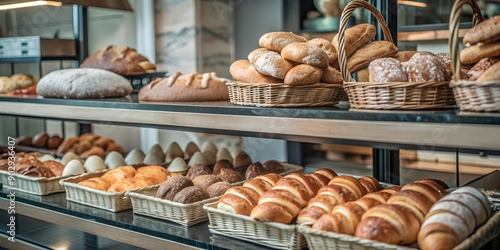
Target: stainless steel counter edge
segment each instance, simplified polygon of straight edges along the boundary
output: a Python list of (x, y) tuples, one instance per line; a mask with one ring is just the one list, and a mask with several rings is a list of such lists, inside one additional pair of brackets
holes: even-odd
[[(85, 232), (107, 238), (142, 248), (149, 249), (200, 249), (186, 245), (160, 238), (108, 225), (80, 218), (49, 210), (18, 202), (16, 205), (16, 213), (37, 219)], [(0, 207), (9, 207), (9, 201), (3, 198), (0, 198)]]
[(296, 136), (316, 138), (355, 140), (412, 145), (418, 145), (425, 148), (434, 147), (465, 148), (488, 150), (500, 150), (500, 126), (492, 125), (469, 124), (431, 123), (403, 122), (383, 122), (351, 120), (304, 118), (250, 116), (242, 115), (195, 113), (145, 110), (87, 107), (46, 104), (37, 104), (36, 109), (32, 103), (0, 102), (2, 109), (0, 113), (5, 114), (55, 119), (64, 119), (99, 122), (112, 122), (144, 125), (167, 126), (224, 131), (233, 131), (245, 133), (254, 133), (287, 136)]

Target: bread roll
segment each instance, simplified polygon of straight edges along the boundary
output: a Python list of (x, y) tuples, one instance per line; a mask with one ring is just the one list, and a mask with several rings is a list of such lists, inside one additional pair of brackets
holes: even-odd
[(211, 174), (212, 174), (212, 172), (208, 166), (204, 164), (196, 164), (189, 169), (186, 175), (186, 177), (187, 177), (192, 180), (196, 177), (200, 175)]
[(322, 68), (327, 68), (329, 65), (329, 59), (326, 53), (319, 47), (315, 45), (308, 43), (293, 43), (285, 46), (281, 52), (281, 56), (285, 59), (295, 62), (305, 64)]
[(131, 93), (133, 89), (129, 81), (123, 77), (120, 76), (109, 71), (98, 69), (65, 69), (54, 71), (42, 77), (37, 85), (37, 94), (46, 97), (72, 99), (78, 99), (89, 98), (93, 99), (97, 98), (116, 97), (122, 97)]
[(401, 189), (402, 190), (413, 190), (418, 192), (424, 195), (433, 203), (437, 202), (437, 201), (443, 197), (443, 194), (442, 194), (428, 185), (421, 183), (412, 183), (404, 185)]
[(399, 190), (403, 187), (399, 186), (392, 186), (381, 190), (381, 192), (384, 192), (389, 194), (392, 195), (399, 191), (401, 191)]
[(61, 163), (54, 160), (48, 160), (43, 162), (43, 165), (51, 170), (54, 176), (62, 176), (62, 173), (64, 169), (64, 165), (61, 164)]
[(281, 52), (284, 47), (289, 44), (297, 42), (307, 42), (307, 39), (301, 36), (295, 34), (291, 32), (271, 32), (264, 34), (259, 40), (259, 45), (269, 50), (278, 51), (276, 52)]
[(468, 77), (469, 75), (469, 80), (476, 80), (488, 69), (493, 65), (500, 61), (500, 56), (496, 56), (498, 57), (494, 57), (486, 58), (482, 59), (471, 68), (467, 73)]
[(408, 76), (401, 63), (401, 62), (394, 58), (380, 58), (374, 60), (370, 63), (368, 67), (369, 75), (369, 82), (408, 82)]
[(263, 163), (262, 164), (264, 168), (267, 173), (277, 173), (277, 174), (281, 173), (285, 171), (285, 169), (281, 163), (275, 160), (269, 160)]
[(282, 82), (282, 79), (275, 78), (271, 76), (265, 75), (260, 73), (255, 69), (254, 65), (247, 60), (237, 60), (231, 64), (230, 69), (230, 74), (235, 80), (247, 83), (277, 83)]
[(152, 101), (167, 102), (171, 101), (175, 102), (196, 101), (220, 101), (229, 100), (229, 95), (226, 84), (227, 79), (219, 78), (215, 72), (201, 73), (195, 72), (191, 74), (184, 74), (177, 72), (166, 78), (158, 79), (141, 88), (138, 94), (139, 101)]
[(349, 57), (348, 56), (347, 66), (350, 73), (353, 73), (368, 66), (370, 62), (378, 58), (391, 57), (395, 55), (398, 51), (397, 47), (393, 43), (386, 41), (375, 41), (365, 45), (357, 50)]
[(255, 177), (266, 173), (267, 172), (263, 165), (259, 162), (257, 162), (252, 164), (246, 169), (245, 174), (245, 179), (247, 179), (247, 180), (255, 178)]
[(220, 178), (214, 175), (210, 174), (206, 174), (204, 175), (200, 175), (196, 177), (192, 180), (194, 186), (198, 186), (205, 190), (211, 185), (217, 182), (223, 181)]
[(497, 62), (486, 70), (477, 80), (479, 82), (483, 82), (496, 81), (500, 80), (500, 62)]
[(75, 136), (71, 137), (67, 137), (59, 146), (57, 150), (57, 153), (61, 154), (66, 152), (73, 147), (73, 145), (79, 142), (79, 138)]
[(463, 39), (463, 43), (466, 45), (474, 45), (480, 43), (489, 43), (500, 40), (500, 15), (497, 15), (478, 24), (472, 28), (468, 30)]
[(219, 174), (221, 169), (223, 168), (227, 168), (232, 169), (233, 167), (233, 163), (232, 165), (231, 161), (224, 159), (220, 160), (218, 160), (215, 164), (213, 169), (213, 173), (214, 175), (218, 175)]
[(223, 181), (231, 183), (241, 182), (242, 181), (246, 179), (238, 172), (230, 168), (222, 168), (217, 176), (218, 177)]
[(444, 182), (440, 180), (436, 179), (418, 179), (420, 180), (416, 180), (415, 183), (422, 183), (428, 185), (432, 187), (443, 195), (443, 196), (447, 194), (446, 189), (449, 189), (449, 186)]
[(218, 209), (226, 212), (239, 214), (249, 216), (253, 208), (257, 205), (260, 195), (252, 189), (248, 187), (242, 186), (233, 186), (225, 192), (225, 194), (219, 200)]
[(262, 175), (255, 177), (255, 179), (259, 179), (263, 180), (267, 182), (273, 186), (283, 177), (275, 173), (267, 173), (269, 174)]
[(234, 159), (233, 163), (234, 169), (241, 173), (241, 174), (245, 174), (245, 172), (248, 166), (252, 165), (252, 161), (250, 157), (245, 151), (242, 151), (238, 153)]
[(299, 64), (291, 69), (286, 75), (284, 79), (284, 83), (288, 85), (294, 86), (309, 85), (316, 83), (318, 83), (323, 75), (323, 69), (318, 67), (313, 66), (306, 64)]
[(184, 176), (175, 176), (168, 179), (160, 185), (155, 196), (155, 197), (164, 199), (169, 200), (173, 200), (176, 194), (186, 187), (193, 186), (193, 182), (188, 178)]
[(191, 186), (183, 189), (176, 194), (173, 200), (175, 202), (186, 204), (194, 203), (200, 201), (210, 198), (209, 194), (202, 188), (197, 186)]
[(321, 187), (328, 185), (330, 179), (326, 177), (323, 175), (316, 173), (309, 173), (305, 175), (308, 176), (314, 179), (319, 183)]
[(255, 191), (261, 196), (267, 191), (271, 189), (274, 186), (268, 182), (261, 179), (256, 178), (245, 182), (243, 185), (243, 186), (248, 187), (254, 190)]
[(327, 68), (322, 69), (323, 71), (322, 77), (321, 77), (320, 81), (326, 83), (339, 84), (343, 82), (343, 78), (342, 75), (339, 70), (338, 70), (331, 66), (330, 66)]
[(336, 177), (337, 176), (338, 176), (336, 172), (331, 169), (326, 168), (323, 168), (316, 170), (314, 173), (320, 174), (330, 179), (330, 180)]
[(351, 176), (347, 175), (342, 175), (344, 176), (339, 176), (333, 179), (329, 182), (329, 185), (339, 185), (348, 188), (354, 195), (356, 200), (360, 198), (367, 193), (366, 189), (363, 186), (357, 179)]
[(398, 53), (394, 56), (398, 61), (402, 62), (406, 62), (410, 60), (411, 58), (417, 51), (398, 51)]
[(152, 166), (148, 166), (140, 167), (137, 171), (137, 175), (136, 173), (135, 177), (140, 178), (144, 178), (151, 179), (154, 185), (163, 183), (170, 176), (170, 172), (166, 170), (163, 166), (155, 165), (150, 165)]
[(486, 44), (482, 44), (482, 43), (469, 47), (463, 49), (460, 53), (460, 62), (463, 64), (469, 64), (478, 62), (482, 59), (491, 57), (500, 56), (500, 42), (496, 42), (498, 43)]
[(214, 197), (221, 196), (231, 187), (231, 184), (227, 182), (223, 181), (212, 184), (206, 190), (210, 197)]
[(447, 72), (445, 66), (433, 55), (426, 53), (419, 53), (414, 54), (408, 62), (407, 70), (408, 74), (409, 82), (441, 82), (450, 80), (450, 76)]
[(95, 189), (104, 191), (108, 190), (111, 186), (111, 184), (106, 180), (102, 178), (98, 177), (93, 177), (80, 182), (77, 184), (84, 186)]
[(355, 236), (360, 238), (374, 240), (391, 244), (400, 244), (404, 245), (414, 243), (416, 240), (420, 224), (416, 217), (405, 207), (392, 204), (383, 204), (374, 207), (365, 212), (355, 232)]
[(134, 177), (137, 173), (137, 172), (133, 167), (129, 166), (122, 166), (124, 167), (119, 167), (111, 170), (102, 175), (101, 178), (106, 180), (111, 184), (113, 184), (123, 179)]
[(43, 132), (36, 134), (33, 138), (32, 143), (31, 143), (33, 147), (42, 148), (46, 147), (47, 145), (48, 140), (50, 136), (49, 136), (47, 132)]
[(56, 135), (54, 135), (49, 138), (47, 142), (47, 148), (52, 149), (57, 149), (59, 146), (63, 141), (63, 140), (60, 136)]
[[(374, 38), (376, 33), (376, 27), (370, 24), (359, 24), (345, 30), (344, 34), (345, 54), (347, 58), (352, 55), (355, 51), (366, 44)], [(338, 52), (339, 49), (338, 33), (333, 37), (332, 43)]]
[[(313, 225), (313, 228), (323, 231), (328, 231), (340, 233), (345, 234), (354, 235), (357, 226), (361, 220), (362, 216), (365, 212), (365, 209), (356, 202), (348, 202), (335, 207), (330, 214), (333, 216), (324, 215), (317, 220)], [(322, 222), (327, 218), (328, 223)]]
[(370, 176), (365, 176), (358, 178), (358, 180), (361, 184), (367, 191), (367, 193), (375, 192), (380, 190), (381, 188), (380, 183), (374, 178)]
[(290, 62), (282, 58), (280, 54), (274, 51), (268, 50), (264, 48), (258, 48), (251, 52), (248, 56), (249, 61), (250, 61), (258, 72), (262, 74), (274, 77), (280, 79), (284, 79), (288, 71), (293, 68), (293, 64)]
[(334, 64), (338, 60), (338, 56), (337, 51), (331, 42), (323, 38), (315, 38), (308, 41), (308, 43), (315, 45), (316, 45), (322, 49), (327, 55), (329, 60), (328, 60), (330, 65)]
[(123, 192), (149, 186), (154, 185), (154, 184), (155, 183), (148, 179), (144, 178), (133, 177), (131, 178), (127, 178), (119, 181), (109, 187), (108, 192)]
[(391, 196), (391, 198), (386, 202), (389, 204), (394, 204), (409, 208), (418, 219), (421, 224), (423, 221), (425, 216), (433, 204), (433, 202), (423, 194), (417, 191), (411, 190), (401, 190)]

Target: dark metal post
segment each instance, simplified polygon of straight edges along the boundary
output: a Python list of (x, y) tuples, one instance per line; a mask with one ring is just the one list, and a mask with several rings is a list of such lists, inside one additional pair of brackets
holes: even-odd
[(380, 181), (397, 185), (401, 184), (400, 183), (400, 157), (399, 150), (391, 150), (387, 149), (373, 148), (373, 176)]
[(289, 163), (297, 165), (302, 166), (303, 162), (302, 145), (303, 144), (299, 142), (295, 142), (287, 141), (287, 155), (288, 161)]
[(76, 45), (78, 61), (79, 65), (88, 55), (88, 38), (87, 7), (82, 6), (78, 5), (73, 5), (73, 29), (75, 36)]
[[(390, 31), (391, 31), (391, 35), (396, 46), (397, 46), (398, 22), (397, 20), (398, 16), (398, 9), (397, 0), (370, 0), (370, 3), (376, 7), (380, 11), (384, 18), (387, 24)], [(370, 23), (374, 24), (377, 28), (377, 33), (376, 40), (384, 40), (383, 33), (378, 22), (371, 14), (370, 16)]]

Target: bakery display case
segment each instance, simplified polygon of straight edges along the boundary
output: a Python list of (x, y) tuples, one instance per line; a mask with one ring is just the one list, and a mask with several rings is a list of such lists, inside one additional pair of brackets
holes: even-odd
[[(244, 166), (255, 169), (236, 180), (227, 182), (233, 193), (209, 194), (208, 188), (221, 176), (210, 173), (209, 163), (197, 168), (211, 179), (200, 195), (187, 192), (175, 199), (181, 192), (158, 195), (160, 189), (175, 186), (173, 182), (163, 182), (171, 173), (178, 180), (197, 182), (187, 164), (197, 153), (191, 152), (184, 154), (177, 144), (184, 165), (174, 171), (173, 160), (160, 146), (157, 162), (151, 163), (143, 153), (141, 160), (124, 167), (125, 163), (117, 164), (115, 170), (107, 171), (104, 165), (93, 173), (67, 177), (56, 181), (67, 189), (54, 193), (32, 194), (6, 187), (11, 185), (8, 174), (4, 174), (0, 196), (0, 216), (2, 223), (0, 237), (1, 247), (29, 249), (47, 248), (62, 249), (299, 249), (305, 248), (307, 228), (314, 229), (320, 213), (310, 216), (305, 211), (315, 211), (315, 203), (309, 203), (317, 194), (334, 197), (338, 202), (323, 211), (323, 215), (334, 214), (333, 207), (350, 202), (357, 202), (367, 193), (383, 192), (367, 198), (379, 201), (360, 201), (357, 223), (361, 223), (361, 216), (377, 204), (388, 202), (391, 195), (406, 187), (401, 184), (411, 183), (406, 188), (423, 202), (405, 204), (406, 209), (387, 208), (408, 222), (404, 228), (412, 230), (402, 230), (388, 238), (390, 244), (417, 244), (416, 234), (432, 205), (461, 184), (486, 189), (487, 196), (475, 189), (459, 189), (454, 198), (480, 199), (467, 219), (467, 242), (477, 243), (484, 238), (483, 249), (498, 249), (499, 214), (489, 217), (488, 202), (498, 203), (498, 169), (472, 181), (462, 179), (460, 153), (464, 152), (485, 155), (500, 155), (500, 113), (469, 113), (450, 108), (419, 110), (410, 109), (382, 110), (358, 109), (348, 102), (335, 100), (335, 104), (322, 105), (244, 106), (231, 103), (226, 96), (214, 98), (197, 93), (195, 100), (166, 99), (159, 89), (180, 88), (187, 92), (194, 92), (187, 87), (207, 86), (210, 81), (219, 79), (214, 72), (182, 75), (179, 71), (168, 78), (156, 80), (139, 93), (133, 93), (127, 81), (120, 82), (129, 90), (121, 96), (99, 96), (101, 84), (93, 88), (99, 94), (85, 96), (86, 99), (60, 99), (51, 97), (67, 97), (65, 93), (52, 96), (40, 90), (39, 95), (23, 96), (0, 95), (0, 115), (4, 116), (111, 125), (204, 133), (255, 138), (277, 139), (287, 141), (288, 154), (281, 170), (272, 172), (277, 179), (266, 182), (254, 176), (264, 173), (264, 167), (251, 162)], [(415, 158), (402, 150), (423, 150), (449, 152), (456, 157), (454, 164), (455, 181), (449, 187), (438, 174), (424, 177), (432, 179), (415, 181), (418, 169), (403, 174), (399, 161), (402, 154), (411, 159)], [(309, 161), (315, 154), (305, 149), (304, 144), (331, 144), (369, 147), (373, 168), (358, 171), (329, 162), (318, 164)], [(158, 182), (132, 187), (138, 189), (114, 189), (110, 186), (103, 187), (91, 184), (90, 180), (112, 178), (106, 173), (122, 173), (120, 168), (128, 168), (137, 171), (150, 163), (165, 172), (162, 180), (156, 171)], [(75, 147), (66, 145), (68, 151), (86, 144), (80, 155), (88, 156), (95, 145), (75, 136)], [(175, 218), (168, 209), (180, 208), (192, 218)], [(108, 207), (100, 204), (107, 194), (121, 207)], [(347, 242), (360, 243), (354, 237), (354, 223), (347, 238), (339, 240), (340, 244)], [(246, 189), (246, 197), (235, 203), (229, 196)], [(379, 1), (373, 1), (387, 17), (388, 6)], [(399, 195), (389, 205), (401, 205), (406, 195)], [(60, 76), (54, 79), (46, 78), (42, 86), (56, 84)], [(327, 242), (318, 246), (309, 245), (309, 249), (321, 249), (332, 246)], [(332, 185), (332, 194), (320, 193), (320, 188)], [(469, 226), (478, 209), (482, 220)], [(344, 1), (313, 1), (318, 6)], [(104, 153), (110, 151), (108, 145), (99, 148), (104, 161)], [(33, 139), (29, 144), (48, 148), (48, 143), (35, 143)], [(183, 188), (201, 189), (200, 185), (190, 184)], [(194, 205), (196, 212), (190, 212), (185, 204)], [(215, 87), (224, 89), (226, 82), (218, 82)], [(340, 89), (347, 83), (340, 80), (336, 83)], [(335, 9), (324, 10), (335, 17)], [(59, 152), (66, 139), (59, 147), (50, 147)], [(394, 21), (388, 25), (394, 34)], [(485, 228), (472, 232), (485, 222)], [(330, 68), (325, 56), (324, 69)], [(280, 200), (287, 205), (280, 211)], [(319, 83), (319, 78), (304, 85)], [(261, 186), (248, 183), (260, 180)], [(122, 161), (125, 151), (120, 145)], [(8, 239), (16, 236), (16, 244)], [(72, 84), (73, 78), (62, 81)], [(113, 176), (116, 186), (121, 183)], [(497, 226), (492, 230), (487, 230), (490, 225)], [(248, 72), (243, 72), (240, 77), (246, 77)], [(275, 79), (284, 79), (283, 74)], [(151, 206), (144, 211), (142, 206)], [(400, 211), (409, 211), (408, 216)], [(495, 212), (500, 206), (494, 205)]]

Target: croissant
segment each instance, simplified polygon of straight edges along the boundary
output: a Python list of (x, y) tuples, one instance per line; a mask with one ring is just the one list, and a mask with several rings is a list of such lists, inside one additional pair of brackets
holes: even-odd
[(132, 177), (133, 178), (129, 178), (121, 180), (115, 183), (109, 187), (108, 192), (124, 192), (130, 190), (137, 189), (143, 187), (154, 185), (154, 183), (150, 180), (144, 178)]
[(100, 177), (108, 181), (111, 185), (121, 180), (126, 178), (130, 178), (135, 176), (137, 172), (136, 169), (131, 166), (123, 166), (110, 170)]
[(145, 166), (138, 169), (136, 174), (135, 177), (146, 179), (150, 179), (153, 184), (153, 185), (160, 184), (166, 180), (170, 176), (170, 172), (165, 169), (164, 167), (157, 165), (153, 165), (149, 166)]
[(95, 178), (90, 178), (80, 182), (77, 184), (84, 186), (99, 190), (106, 191), (111, 185), (108, 181), (102, 178), (98, 177), (93, 177)]

